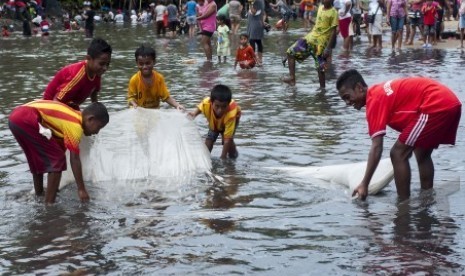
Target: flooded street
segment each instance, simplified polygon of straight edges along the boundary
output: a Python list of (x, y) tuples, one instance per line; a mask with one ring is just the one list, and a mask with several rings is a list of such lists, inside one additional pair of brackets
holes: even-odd
[[(269, 167), (330, 165), (366, 161), (370, 143), (364, 113), (346, 106), (336, 93), (335, 80), (340, 73), (352, 67), (361, 71), (369, 85), (396, 77), (418, 75), (434, 78), (449, 86), (464, 103), (465, 97), (464, 82), (465, 55), (456, 49), (442, 50), (407, 49), (393, 55), (387, 46), (390, 38), (384, 37), (385, 49), (377, 53), (370, 51), (366, 40), (357, 43), (349, 56), (340, 51), (340, 36), (335, 50), (325, 92), (317, 91), (318, 82), (312, 59), (297, 65), (297, 87), (290, 88), (279, 81), (289, 70), (281, 65), (284, 52), (304, 31), (298, 28), (285, 35), (275, 31), (267, 34), (264, 41), (264, 67), (247, 71), (234, 71), (232, 56), (227, 63), (204, 63), (204, 55), (198, 40), (181, 37), (173, 40), (155, 37), (155, 29), (147, 26), (131, 26), (97, 25), (96, 35), (108, 41), (113, 47), (112, 63), (102, 79), (102, 89), (99, 98), (113, 114), (125, 110), (128, 81), (137, 70), (133, 51), (142, 43), (150, 43), (157, 51), (156, 69), (164, 75), (171, 95), (190, 111), (208, 94), (212, 86), (221, 83), (229, 86), (243, 113), (235, 138), (239, 153), (238, 160), (219, 160), (221, 146), (217, 142), (212, 153), (212, 175), (199, 174), (193, 180), (169, 186), (154, 180), (128, 185), (112, 182), (86, 183), (92, 201), (81, 205), (74, 183), (62, 189), (54, 206), (48, 207), (29, 193), (33, 187), (25, 156), (8, 128), (7, 119), (13, 107), (41, 97), (48, 82), (61, 67), (83, 59), (89, 42), (82, 33), (53, 33), (48, 37), (23, 38), (19, 35), (0, 40), (0, 262), (0, 275), (54, 275), (70, 273), (117, 275), (372, 275), (463, 275), (465, 270), (465, 186), (459, 179), (465, 179), (465, 118), (463, 114), (455, 147), (443, 146), (433, 153), (436, 171), (434, 192), (421, 193), (416, 162), (412, 160), (412, 199), (399, 205), (393, 181), (378, 195), (369, 197), (366, 202), (351, 201), (351, 191), (344, 187), (310, 179), (296, 179), (269, 169)], [(389, 151), (398, 134), (389, 128), (385, 141), (383, 157), (389, 157)], [(199, 116), (195, 122), (202, 137), (208, 132), (205, 120)], [(197, 60), (192, 64), (184, 63), (188, 59)]]

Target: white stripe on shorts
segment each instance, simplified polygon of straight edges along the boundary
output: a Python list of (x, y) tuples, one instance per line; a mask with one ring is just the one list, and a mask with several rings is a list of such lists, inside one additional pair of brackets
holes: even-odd
[(412, 131), (409, 135), (406, 141), (406, 145), (411, 146), (413, 147), (416, 141), (423, 130), (428, 120), (428, 114), (421, 114), (419, 119), (417, 123), (415, 125)]

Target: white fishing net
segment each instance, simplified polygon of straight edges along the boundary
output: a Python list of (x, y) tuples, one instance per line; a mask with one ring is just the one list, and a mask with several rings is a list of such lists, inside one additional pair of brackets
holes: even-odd
[[(152, 188), (161, 188), (156, 185), (172, 186), (176, 184), (188, 182), (199, 173), (208, 172), (211, 167), (210, 154), (198, 132), (196, 125), (183, 114), (175, 110), (158, 110), (138, 108), (125, 110), (110, 115), (110, 121), (106, 127), (102, 129), (96, 137), (83, 137), (80, 147), (81, 151), (80, 155), (85, 182), (111, 182), (113, 189), (120, 185), (128, 189), (128, 184), (153, 186)], [(63, 173), (61, 186), (75, 182), (69, 163), (68, 170)]]

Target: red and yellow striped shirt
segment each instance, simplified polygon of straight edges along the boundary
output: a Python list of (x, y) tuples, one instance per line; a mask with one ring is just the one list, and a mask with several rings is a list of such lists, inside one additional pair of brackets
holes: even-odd
[(86, 61), (82, 61), (67, 66), (61, 69), (54, 77), (45, 90), (43, 97), (44, 100), (56, 100), (71, 106), (76, 107), (80, 105), (93, 93), (100, 90), (101, 86), (101, 76), (96, 76), (93, 78), (89, 78), (86, 72)]
[(77, 111), (62, 103), (54, 101), (42, 100), (38, 100), (23, 105), (25, 106), (35, 108), (39, 113), (41, 118), (41, 124), (45, 127), (49, 128), (55, 138), (63, 139), (64, 146), (72, 152), (79, 153), (79, 144), (83, 133), (81, 112)]

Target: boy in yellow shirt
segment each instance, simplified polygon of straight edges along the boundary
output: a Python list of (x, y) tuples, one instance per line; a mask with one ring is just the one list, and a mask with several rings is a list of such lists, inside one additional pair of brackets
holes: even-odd
[(202, 112), (205, 116), (209, 125), (209, 130), (206, 138), (205, 143), (210, 152), (220, 133), (221, 133), (223, 147), (221, 157), (223, 159), (229, 156), (231, 158), (237, 158), (238, 152), (234, 140), (235, 131), (239, 123), (241, 112), (239, 105), (232, 99), (232, 93), (228, 86), (222, 85), (217, 85), (212, 88), (210, 97), (207, 97), (197, 106), (196, 110), (189, 112), (188, 115), (193, 119)]
[(156, 52), (152, 47), (141, 45), (135, 52), (135, 57), (139, 72), (133, 75), (129, 81), (128, 96), (128, 103), (130, 107), (159, 108), (160, 106), (160, 100), (165, 102), (181, 111), (185, 110), (184, 106), (177, 103), (175, 99), (171, 97), (166, 85), (163, 75), (154, 70), (154, 66), (156, 62)]

